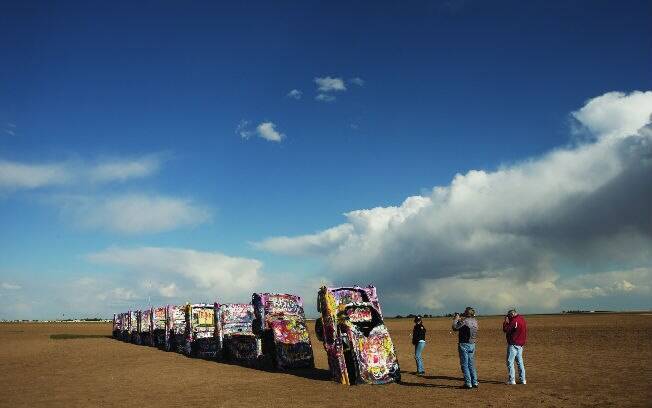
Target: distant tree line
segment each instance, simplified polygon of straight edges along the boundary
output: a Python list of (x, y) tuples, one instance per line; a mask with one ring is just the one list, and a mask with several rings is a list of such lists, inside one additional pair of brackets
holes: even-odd
[[(451, 313), (446, 314), (437, 315), (429, 314), (421, 314), (420, 316), (423, 318), (447, 317), (451, 317), (455, 314)], [(394, 317), (398, 319), (405, 318), (413, 319), (418, 315), (413, 314), (409, 314), (404, 316), (402, 315), (397, 315)]]

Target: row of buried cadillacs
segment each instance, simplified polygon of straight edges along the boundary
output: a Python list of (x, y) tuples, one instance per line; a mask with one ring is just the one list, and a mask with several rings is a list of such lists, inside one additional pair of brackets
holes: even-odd
[[(153, 346), (169, 351), (176, 351), (192, 357), (212, 358), (256, 367), (286, 370), (301, 368), (314, 368), (314, 358), (301, 297), (291, 294), (254, 293), (250, 304), (205, 304), (170, 305), (114, 314), (113, 325), (113, 336), (124, 341)], [(321, 287), (317, 297), (317, 308), (321, 315), (315, 323), (316, 336), (324, 345), (333, 379), (343, 384), (383, 384), (400, 380), (400, 369), (392, 341), (384, 322), (375, 286)]]

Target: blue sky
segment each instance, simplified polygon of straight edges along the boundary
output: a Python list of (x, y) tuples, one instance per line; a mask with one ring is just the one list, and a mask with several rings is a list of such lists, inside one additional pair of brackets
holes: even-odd
[[(152, 302), (169, 303), (199, 300), (246, 301), (253, 290), (298, 292), (312, 309), (319, 284), (377, 283), (387, 313), (445, 312), (472, 302), (491, 313), (513, 305), (535, 312), (573, 308), (649, 309), (652, 284), (650, 189), (641, 179), (652, 175), (646, 156), (651, 103), (652, 9), (649, 2), (444, 2), (364, 3), (300, 2), (231, 4), (155, 2), (107, 4), (26, 2), (0, 4), (0, 318), (49, 318), (63, 315), (103, 315)], [(470, 198), (477, 208), (461, 204), (466, 192), (490, 191)], [(638, 146), (634, 156), (624, 156), (622, 144)], [(571, 230), (566, 227), (580, 214), (587, 216)], [(609, 213), (608, 228), (594, 225)], [(527, 201), (541, 193), (546, 205)], [(611, 206), (598, 209), (595, 196)], [(612, 167), (595, 169), (599, 163), (614, 163)]]

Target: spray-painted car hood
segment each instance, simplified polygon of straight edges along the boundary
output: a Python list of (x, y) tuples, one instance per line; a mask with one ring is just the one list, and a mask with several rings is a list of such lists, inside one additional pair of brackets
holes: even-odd
[(350, 325), (347, 332), (350, 342), (355, 345), (354, 350), (359, 367), (360, 380), (365, 383), (381, 384), (393, 381), (397, 370), (399, 369), (398, 362), (389, 333), (385, 325), (380, 325), (375, 327), (366, 335), (354, 325)]

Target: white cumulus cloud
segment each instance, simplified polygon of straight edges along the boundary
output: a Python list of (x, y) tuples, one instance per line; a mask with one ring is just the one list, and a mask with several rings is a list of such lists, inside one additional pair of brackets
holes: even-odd
[(258, 136), (266, 140), (276, 142), (281, 142), (285, 138), (284, 134), (277, 131), (276, 126), (273, 122), (263, 122), (258, 125), (256, 129)]
[[(449, 185), (434, 187), (429, 194), (407, 198), (400, 206), (357, 210), (345, 213), (346, 223), (316, 233), (292, 237), (272, 237), (255, 244), (262, 249), (283, 254), (317, 256), (325, 259), (333, 281), (372, 282), (383, 288), (397, 304), (410, 305), (414, 294), (427, 283), (433, 288), (440, 284), (456, 289), (476, 280), (477, 291), (468, 293), (473, 296), (496, 297), (522, 289), (524, 293), (558, 293), (557, 298), (541, 295), (541, 304), (551, 306), (570, 296), (581, 297), (585, 287), (571, 291), (572, 282), (559, 270), (559, 265), (580, 271), (613, 269), (613, 265), (629, 265), (647, 268), (652, 267), (652, 219), (649, 212), (652, 207), (652, 128), (650, 121), (652, 92), (635, 92), (630, 94), (609, 93), (588, 101), (584, 107), (571, 114), (594, 136), (590, 141), (552, 151), (542, 156), (491, 171), (473, 170), (455, 176)], [(623, 277), (614, 285), (599, 285), (602, 291), (625, 293), (637, 282)], [(448, 304), (451, 298), (441, 298), (432, 290), (427, 302), (421, 296), (421, 305), (432, 307)], [(501, 290), (503, 283), (515, 290)], [(507, 297), (501, 304), (509, 304)], [(525, 295), (516, 300), (524, 301)]]
[(592, 134), (603, 137), (621, 137), (635, 134), (642, 125), (650, 121), (652, 101), (652, 91), (645, 92), (635, 91), (628, 95), (621, 92), (610, 92), (592, 99), (582, 108), (572, 114), (580, 123), (587, 127)]

